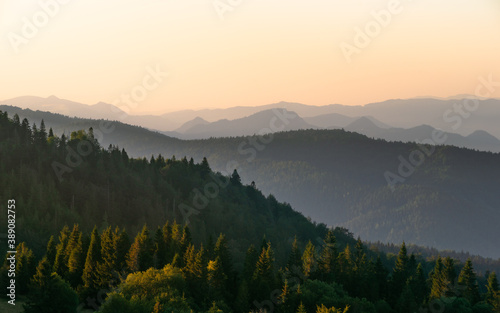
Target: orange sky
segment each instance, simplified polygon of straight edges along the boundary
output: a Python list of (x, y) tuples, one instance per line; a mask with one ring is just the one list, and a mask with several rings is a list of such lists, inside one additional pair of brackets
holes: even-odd
[[(500, 80), (500, 6), (499, 0), (407, 0), (403, 1), (355, 0), (202, 0), (181, 1), (177, 0), (84, 0), (45, 0), (40, 2), (51, 3), (44, 11), (36, 1), (0, 0), (0, 100), (23, 95), (47, 96), (52, 95), (89, 104), (102, 101), (124, 105), (122, 95), (135, 95), (134, 105), (128, 105), (131, 113), (159, 113), (188, 108), (225, 107), (241, 105), (261, 105), (285, 100), (315, 105), (338, 103), (352, 105), (380, 101), (387, 99), (430, 95), (443, 97), (474, 92), (478, 77), (492, 74)], [(359, 27), (365, 34), (368, 26), (374, 37), (362, 48), (357, 47), (354, 38)], [(389, 11), (388, 24), (382, 26), (370, 12)], [(341, 48), (349, 44), (357, 50), (348, 62)], [(156, 67), (169, 74), (153, 81), (150, 72)], [(27, 22), (40, 24), (27, 30)], [(500, 97), (500, 88), (492, 95)], [(213, 4), (219, 5), (219, 15)]]

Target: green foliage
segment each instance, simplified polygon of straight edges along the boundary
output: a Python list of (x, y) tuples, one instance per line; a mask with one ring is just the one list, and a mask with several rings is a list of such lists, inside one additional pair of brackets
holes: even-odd
[(50, 265), (46, 257), (39, 264), (30, 286), (30, 292), (28, 296), (28, 300), (24, 307), (26, 313), (58, 313), (75, 313), (78, 305), (78, 298), (76, 292), (56, 273), (51, 273)]
[(476, 274), (475, 274), (471, 260), (469, 258), (466, 262), (460, 273), (458, 280), (459, 285), (463, 286), (462, 291), (462, 296), (470, 302), (473, 305), (477, 303), (480, 299), (479, 290), (477, 282)]

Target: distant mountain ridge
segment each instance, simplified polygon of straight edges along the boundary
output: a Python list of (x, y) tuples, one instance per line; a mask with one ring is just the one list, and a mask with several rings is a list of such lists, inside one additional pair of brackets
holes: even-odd
[[(329, 127), (347, 125), (353, 121), (348, 118), (370, 117), (381, 128), (383, 124), (389, 127), (406, 128), (428, 125), (452, 133), (456, 133), (466, 136), (478, 130), (483, 130), (500, 139), (500, 99), (476, 99), (472, 102), (467, 103), (467, 107), (475, 109), (467, 111), (465, 104), (469, 95), (460, 95), (443, 99), (434, 97), (429, 98), (421, 97), (409, 99), (396, 99), (367, 104), (363, 106), (351, 106), (336, 104), (321, 106), (314, 106), (284, 101), (267, 105), (248, 107), (234, 107), (223, 109), (184, 110), (158, 115), (129, 115), (111, 104), (100, 103), (92, 106), (58, 98), (53, 96), (47, 98), (35, 97), (21, 97), (0, 101), (3, 104), (36, 110), (43, 110), (61, 114), (88, 118), (118, 120), (132, 125), (136, 125), (160, 131), (175, 131), (185, 123), (198, 117), (210, 123), (223, 119), (232, 120), (246, 117), (264, 110), (283, 108), (296, 113), (308, 123), (320, 127)], [(329, 114), (337, 114), (337, 125), (327, 125), (328, 119), (335, 119), (335, 115), (322, 117)]]
[[(145, 157), (149, 159), (152, 155), (192, 157), (198, 162), (205, 156), (214, 170), (229, 174), (236, 166), (246, 183), (255, 182), (258, 188), (288, 202), (299, 211), (315, 220), (331, 225), (342, 225), (370, 241), (393, 242), (405, 241), (426, 246), (433, 246), (440, 249), (466, 250), (480, 255), (498, 258), (500, 254), (498, 247), (500, 216), (500, 200), (497, 189), (500, 184), (500, 154), (481, 152), (449, 146), (440, 146), (407, 176), (397, 183), (392, 192), (385, 177), (385, 173), (390, 172), (397, 174), (403, 157), (408, 163), (408, 156), (421, 147), (413, 143), (389, 142), (371, 139), (364, 135), (343, 130), (299, 130), (276, 133), (263, 143), (258, 136), (227, 137), (198, 140), (180, 140), (144, 128), (113, 122), (113, 131), (103, 135), (101, 143), (106, 147), (110, 144), (125, 148), (131, 157)], [(43, 118), (47, 127), (69, 130), (93, 128), (98, 131), (101, 120), (71, 118), (46, 112), (38, 112), (5, 106), (0, 106), (1, 111), (17, 112), (21, 116), (37, 116), (39, 122)], [(492, 138), (483, 132), (476, 132), (471, 137)], [(430, 126), (423, 126), (423, 134), (431, 130)], [(357, 120), (361, 126), (370, 119)]]

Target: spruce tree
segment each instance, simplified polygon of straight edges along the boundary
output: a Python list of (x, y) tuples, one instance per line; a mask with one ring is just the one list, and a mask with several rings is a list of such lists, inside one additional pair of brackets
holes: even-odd
[(441, 298), (444, 292), (445, 288), (445, 286), (443, 280), (443, 274), (444, 268), (441, 257), (438, 257), (435, 264), (434, 268), (431, 274), (430, 273), (431, 284), (430, 299), (437, 299)]
[(127, 259), (129, 251), (131, 244), (127, 233), (125, 229), (121, 230), (117, 227), (116, 227), (114, 235), (114, 248), (116, 252), (116, 258), (114, 272), (121, 273), (126, 270), (127, 264)]
[(47, 260), (52, 268), (53, 268), (56, 257), (57, 251), (55, 239), (53, 235), (49, 238), (49, 239), (46, 250), (46, 254)]
[(229, 277), (232, 275), (232, 267), (233, 263), (231, 254), (229, 249), (229, 245), (226, 237), (224, 234), (220, 234), (218, 238), (214, 249), (214, 253), (215, 257), (220, 257), (221, 263), (225, 274)]
[(291, 251), (288, 260), (287, 266), (289, 270), (293, 272), (299, 269), (301, 273), (302, 271), (302, 255), (298, 245), (298, 241), (296, 235), (293, 241)]
[(129, 270), (133, 272), (140, 271), (144, 271), (152, 267), (153, 263), (153, 243), (150, 237), (148, 228), (145, 224), (142, 230), (136, 237), (133, 244), (131, 245), (129, 253), (127, 262)]
[(317, 265), (316, 260), (315, 251), (315, 247), (310, 240), (306, 246), (306, 247), (302, 257), (302, 265), (303, 273), (306, 279), (310, 277), (315, 273)]
[(101, 259), (98, 263), (99, 288), (106, 288), (112, 280), (113, 272), (116, 267), (116, 254), (114, 233), (111, 228), (111, 226), (109, 226), (101, 233), (100, 248)]
[(67, 246), (69, 241), (70, 233), (68, 226), (65, 225), (61, 231), (59, 238), (59, 242), (56, 248), (56, 253), (53, 270), (57, 273), (62, 277), (65, 277), (67, 273)]
[(84, 234), (80, 234), (79, 238), (75, 247), (71, 253), (70, 257), (68, 261), (68, 281), (73, 288), (77, 288), (77, 286), (82, 285), (82, 280), (83, 270), (85, 265), (86, 255), (86, 251), (84, 250), (83, 235)]
[(398, 300), (404, 288), (409, 277), (408, 264), (409, 259), (407, 253), (405, 242), (404, 241), (401, 247), (393, 270), (392, 281), (392, 301)]
[(207, 266), (207, 279), (209, 291), (209, 299), (214, 300), (223, 300), (225, 293), (225, 285), (226, 287), (228, 277), (224, 272), (222, 265), (222, 261), (218, 255), (214, 260), (210, 260)]
[(462, 291), (462, 296), (468, 300), (472, 305), (476, 304), (480, 299), (479, 290), (477, 282), (476, 275), (473, 268), (472, 262), (469, 258), (465, 264), (460, 273), (458, 280), (459, 285), (463, 286)]
[(338, 255), (336, 243), (336, 239), (332, 230), (329, 230), (326, 235), (322, 249), (320, 258), (319, 263), (319, 269), (323, 280), (328, 282), (332, 282), (334, 280), (336, 268), (336, 263)]
[(98, 289), (101, 283), (98, 271), (98, 265), (101, 260), (101, 251), (100, 236), (96, 227), (92, 231), (90, 243), (87, 254), (84, 268), (82, 276), (83, 285), (86, 291), (86, 294), (92, 294), (98, 291)]
[(16, 291), (21, 294), (25, 294), (28, 290), (29, 283), (31, 278), (34, 274), (36, 269), (35, 258), (33, 251), (27, 247), (26, 243), (22, 242), (17, 246), (16, 251), (16, 268), (15, 272), (16, 276)]
[(499, 284), (496, 273), (492, 272), (488, 277), (487, 282), (487, 288), (486, 299), (490, 304), (494, 305), (495, 303), (495, 298), (499, 297), (500, 295), (500, 289)]
[(452, 297), (455, 295), (453, 291), (456, 278), (457, 274), (456, 273), (455, 264), (453, 259), (449, 257), (446, 257), (443, 264), (444, 267), (441, 273), (442, 277), (441, 278), (442, 283), (444, 287), (444, 296), (448, 297)]

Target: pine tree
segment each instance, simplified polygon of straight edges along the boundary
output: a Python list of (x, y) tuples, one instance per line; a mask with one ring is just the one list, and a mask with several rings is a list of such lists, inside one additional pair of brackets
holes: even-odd
[(302, 255), (300, 250), (298, 246), (298, 241), (296, 236), (292, 244), (292, 248), (288, 259), (287, 267), (290, 272), (294, 273), (302, 273)]
[(230, 178), (230, 183), (234, 186), (242, 186), (241, 179), (241, 178), (236, 169), (235, 168)]
[(499, 284), (496, 273), (492, 272), (488, 277), (487, 284), (487, 290), (486, 299), (490, 304), (494, 305), (495, 301), (495, 297), (496, 298), (500, 296), (500, 289)]
[(430, 299), (439, 299), (443, 295), (445, 288), (445, 286), (443, 280), (442, 281), (443, 275), (442, 271), (443, 273), (444, 268), (441, 257), (438, 257), (436, 261), (435, 266), (432, 273), (430, 274), (431, 284)]
[(408, 258), (405, 242), (404, 241), (401, 247), (393, 270), (392, 283), (392, 301), (398, 300), (400, 296), (402, 291), (406, 284), (407, 279), (409, 278), (408, 263), (409, 259)]
[(425, 302), (428, 291), (426, 280), (423, 267), (421, 263), (419, 263), (416, 270), (416, 274), (415, 275), (411, 281), (411, 288), (415, 297), (415, 300), (418, 305), (422, 305)]
[(98, 263), (98, 267), (97, 267), (99, 279), (99, 283), (98, 284), (100, 288), (104, 288), (108, 286), (111, 281), (113, 276), (113, 272), (116, 267), (116, 254), (114, 232), (112, 231), (111, 226), (108, 226), (101, 235), (100, 245), (100, 249), (101, 259)]
[(98, 265), (101, 260), (101, 251), (100, 236), (98, 232), (97, 227), (94, 227), (91, 235), (91, 239), (89, 247), (87, 254), (84, 268), (82, 276), (83, 285), (87, 293), (90, 294), (97, 292), (101, 282), (98, 273)]
[(172, 228), (169, 223), (168, 221), (163, 225), (162, 230), (162, 236), (164, 241), (165, 253), (164, 260), (162, 260), (162, 263), (166, 265), (167, 264), (171, 262), (173, 257), (175, 253), (174, 248), (172, 244)]
[(155, 232), (154, 243), (154, 251), (153, 264), (155, 268), (163, 268), (166, 257), (167, 249), (165, 242), (165, 239), (163, 235), (163, 231), (162, 228), (158, 227), (157, 231)]
[(211, 171), (211, 169), (207, 160), (205, 156), (202, 160), (200, 167), (200, 174), (203, 179), (207, 178)]
[(336, 239), (332, 230), (329, 230), (326, 235), (322, 249), (320, 258), (319, 262), (319, 270), (324, 281), (331, 282), (334, 280), (336, 268), (336, 263), (338, 255), (336, 243)]
[(415, 300), (415, 297), (411, 289), (409, 284), (406, 284), (397, 303), (397, 309), (399, 313), (401, 313), (416, 312), (418, 307), (418, 306)]
[(153, 243), (150, 237), (148, 228), (145, 224), (142, 230), (136, 237), (130, 249), (127, 262), (129, 270), (133, 272), (140, 271), (144, 271), (152, 267), (153, 263)]
[(250, 282), (255, 271), (256, 264), (259, 258), (259, 255), (253, 244), (251, 244), (246, 253), (244, 264), (243, 273), (243, 278), (248, 282)]
[(305, 307), (301, 301), (296, 312), (299, 313), (307, 313), (306, 309), (305, 308)]
[(255, 298), (261, 298), (268, 297), (270, 293), (274, 288), (275, 284), (274, 273), (274, 253), (271, 247), (271, 243), (267, 243), (267, 248), (263, 248), (256, 264), (255, 271), (253, 275), (253, 280), (251, 293), (255, 294)]
[(60, 233), (59, 242), (56, 248), (56, 255), (54, 263), (54, 272), (58, 273), (61, 277), (65, 277), (67, 273), (67, 246), (69, 241), (70, 233), (68, 226), (65, 225)]
[(480, 299), (479, 290), (476, 277), (471, 260), (469, 258), (465, 264), (459, 276), (458, 281), (459, 285), (463, 286), (462, 292), (462, 296), (468, 300), (472, 305), (476, 304)]
[(220, 257), (221, 263), (222, 266), (225, 274), (229, 277), (232, 275), (232, 257), (229, 249), (229, 245), (225, 235), (224, 234), (220, 234), (218, 238), (214, 249), (214, 253), (215, 257)]
[(73, 288), (75, 288), (82, 284), (82, 278), (84, 266), (85, 266), (86, 254), (84, 250), (83, 235), (84, 234), (80, 234), (79, 238), (75, 247), (71, 253), (70, 257), (68, 261), (68, 281)]
[(303, 273), (306, 279), (315, 274), (316, 268), (317, 266), (315, 254), (315, 247), (310, 240), (306, 246), (306, 247), (302, 257), (302, 263)]
[(387, 279), (389, 272), (383, 264), (379, 254), (375, 263), (373, 266), (375, 284), (374, 285), (374, 293), (373, 299), (384, 299), (387, 297), (388, 289), (388, 284)]
[(36, 269), (35, 258), (33, 251), (27, 247), (26, 243), (22, 242), (17, 246), (16, 251), (16, 267), (15, 271), (16, 279), (16, 291), (21, 294), (25, 294), (28, 290), (29, 283), (31, 278), (34, 274)]
[(116, 252), (116, 258), (114, 272), (120, 273), (126, 270), (127, 264), (127, 259), (130, 247), (131, 247), (130, 241), (127, 233), (125, 229), (121, 230), (116, 226), (114, 237), (114, 249)]
[(179, 251), (182, 258), (184, 257), (184, 253), (185, 253), (188, 246), (192, 243), (192, 239), (190, 230), (188, 226), (186, 224), (183, 228), (181, 238), (180, 236), (179, 245)]
[(343, 252), (339, 254), (337, 262), (339, 266), (338, 277), (337, 279), (339, 283), (343, 285), (348, 292), (354, 290), (354, 282), (352, 281), (353, 273), (353, 268), (354, 268), (352, 256), (349, 243), (347, 244)]
[[(45, 256), (37, 267), (36, 273), (31, 282), (30, 289), (31, 291), (28, 295), (28, 300), (24, 306), (24, 312), (29, 313), (76, 313), (78, 302), (78, 297), (76, 293), (57, 273), (53, 273), (49, 262)], [(58, 302), (54, 302), (56, 298)]]
[(448, 297), (452, 297), (454, 296), (453, 289), (457, 274), (456, 275), (455, 265), (453, 259), (449, 257), (446, 257), (443, 263), (444, 267), (441, 273), (442, 277), (441, 279), (442, 283), (444, 286), (444, 296)]
[(214, 260), (210, 260), (207, 267), (207, 277), (209, 292), (209, 298), (212, 300), (220, 300), (224, 298), (225, 292), (225, 287), (227, 283), (227, 277), (223, 269), (221, 260), (218, 255)]
[(53, 268), (56, 257), (57, 252), (56, 243), (53, 235), (52, 235), (49, 240), (47, 245), (46, 252), (47, 260), (52, 268)]
[(278, 312), (283, 313), (293, 313), (292, 304), (290, 297), (290, 288), (287, 280), (285, 280), (282, 287), (280, 295), (278, 297), (278, 304), (279, 304), (278, 308)]

